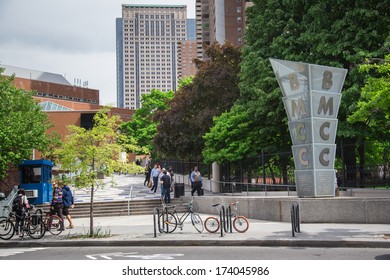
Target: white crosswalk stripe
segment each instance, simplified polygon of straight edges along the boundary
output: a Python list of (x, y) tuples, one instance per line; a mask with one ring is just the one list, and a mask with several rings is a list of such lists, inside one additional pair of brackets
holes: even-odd
[(48, 248), (2, 248), (0, 251), (0, 257), (6, 257), (15, 255), (20, 254), (22, 254), (28, 252), (33, 252), (46, 249)]

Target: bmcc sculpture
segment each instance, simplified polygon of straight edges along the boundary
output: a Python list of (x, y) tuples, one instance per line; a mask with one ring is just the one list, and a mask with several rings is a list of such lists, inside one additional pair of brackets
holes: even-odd
[(298, 197), (312, 197), (335, 196), (336, 177), (334, 166), (336, 149), (335, 140), (338, 122), (337, 117), (341, 99), (341, 91), (347, 73), (346, 69), (275, 59), (269, 59), (283, 94), (283, 101), (288, 117), (288, 124), (292, 142), (292, 149), (295, 166), (295, 177)]

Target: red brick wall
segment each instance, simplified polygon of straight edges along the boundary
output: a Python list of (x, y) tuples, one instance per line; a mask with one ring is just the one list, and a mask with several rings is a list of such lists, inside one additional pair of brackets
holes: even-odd
[(7, 196), (15, 185), (19, 185), (20, 183), (20, 174), (18, 169), (16, 168), (18, 167), (12, 166), (7, 173), (8, 174), (7, 177), (1, 180), (0, 181), (0, 192), (2, 192), (6, 194), (6, 196)]
[(61, 98), (60, 96), (67, 97), (71, 97), (94, 101), (98, 106), (99, 102), (99, 90), (92, 89), (73, 86), (69, 85), (69, 86), (65, 85), (46, 82), (26, 79), (15, 77), (14, 83), (17, 88), (21, 88), (25, 90), (35, 90), (41, 93), (46, 93), (55, 95), (59, 96), (57, 98)]

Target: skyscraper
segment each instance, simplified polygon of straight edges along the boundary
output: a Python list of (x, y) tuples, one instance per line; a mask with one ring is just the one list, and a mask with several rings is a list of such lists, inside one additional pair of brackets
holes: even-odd
[(163, 91), (176, 90), (178, 79), (178, 73), (177, 52), (178, 42), (186, 40), (186, 31), (187, 9), (185, 5), (134, 5), (122, 4), (122, 18), (117, 20), (117, 79), (118, 83), (117, 88), (117, 93), (118, 107), (136, 109), (141, 107), (141, 95), (150, 93), (151, 89), (157, 89)]

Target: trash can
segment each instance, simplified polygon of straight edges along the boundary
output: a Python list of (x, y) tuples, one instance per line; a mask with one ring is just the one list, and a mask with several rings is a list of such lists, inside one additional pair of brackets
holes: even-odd
[(175, 198), (179, 198), (180, 196), (184, 196), (185, 194), (184, 183), (175, 183), (174, 188), (174, 196)]

